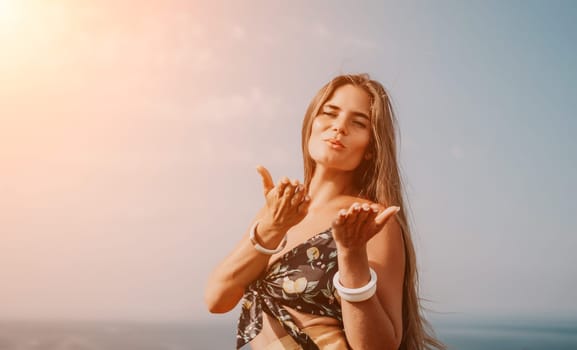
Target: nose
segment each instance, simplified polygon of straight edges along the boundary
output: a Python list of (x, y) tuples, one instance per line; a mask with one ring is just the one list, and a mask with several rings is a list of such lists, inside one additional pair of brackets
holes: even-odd
[(332, 129), (335, 133), (335, 135), (341, 134), (346, 135), (347, 135), (346, 120), (346, 118), (342, 117), (338, 117), (333, 120)]

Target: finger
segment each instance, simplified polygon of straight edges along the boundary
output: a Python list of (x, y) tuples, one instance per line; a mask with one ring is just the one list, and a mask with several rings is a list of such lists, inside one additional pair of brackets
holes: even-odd
[(293, 197), (299, 190), (299, 188), (300, 184), (298, 180), (291, 180), (293, 181), (289, 181), (289, 183), (286, 187), (290, 187), (291, 191), (289, 194), (290, 197)]
[(295, 193), (299, 188), (300, 182), (298, 181), (300, 180), (293, 180), (291, 183), (292, 187), (295, 189)]
[(347, 216), (348, 212), (346, 209), (341, 209), (337, 214), (337, 216), (333, 222), (333, 226), (340, 226), (345, 224), (347, 220)]
[(304, 195), (305, 197), (304, 187), (302, 184), (298, 184), (298, 185), (295, 190), (295, 192), (291, 200), (291, 205), (294, 206), (298, 206), (302, 202)]
[(368, 203), (364, 203), (360, 206), (360, 210), (357, 216), (357, 223), (364, 225), (368, 222), (370, 221), (366, 220), (372, 215), (372, 211)]
[(258, 167), (257, 165), (257, 172), (261, 175), (262, 179), (263, 187), (265, 195), (273, 188), (274, 188), (274, 183), (270, 174), (268, 170), (263, 166), (259, 165)]
[(295, 190), (291, 183), (290, 182), (284, 186), (284, 190), (282, 191), (282, 195), (285, 200), (290, 200), (295, 192)]
[(369, 205), (369, 210), (366, 219), (365, 218), (366, 224), (375, 223), (375, 219), (378, 215), (380, 211), (379, 207), (378, 205), (373, 203), (374, 204)]
[(284, 191), (287, 185), (291, 184), (290, 183), (289, 179), (285, 176), (283, 176), (279, 181), (277, 185), (278, 189), (278, 195), (280, 196), (284, 195)]
[(396, 214), (400, 209), (400, 207), (395, 206), (391, 206), (386, 209), (382, 212), (375, 218), (375, 222), (378, 226), (382, 226), (383, 225), (387, 222), (389, 218)]
[(310, 204), (311, 200), (310, 196), (306, 195), (305, 195), (303, 199), (296, 210), (301, 213), (306, 213)]
[(353, 224), (351, 223), (355, 223), (358, 221), (358, 217), (361, 209), (361, 205), (359, 203), (355, 202), (356, 203), (353, 203), (349, 209), (348, 214), (347, 222)]
[(284, 208), (285, 209), (291, 205), (292, 195), (294, 193), (294, 189), (293, 189), (289, 181), (289, 183), (284, 185), (284, 189), (281, 191), (279, 191), (279, 202), (280, 208)]

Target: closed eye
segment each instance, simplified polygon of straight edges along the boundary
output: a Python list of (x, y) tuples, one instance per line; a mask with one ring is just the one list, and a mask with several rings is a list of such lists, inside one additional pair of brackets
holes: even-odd
[(367, 125), (364, 123), (359, 121), (355, 121), (353, 122), (355, 125), (359, 125), (358, 126), (363, 128), (367, 128)]

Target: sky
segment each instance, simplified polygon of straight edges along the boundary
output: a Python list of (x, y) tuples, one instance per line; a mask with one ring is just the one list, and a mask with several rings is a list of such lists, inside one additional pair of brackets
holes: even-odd
[(254, 167), (262, 163), (276, 179), (285, 176), (302, 180), (300, 129), (306, 107), (318, 89), (337, 74), (366, 72), (384, 84), (391, 96), (399, 121), (400, 161), (420, 273), (420, 292), (426, 307), (442, 315), (575, 314), (577, 282), (577, 140), (577, 59), (577, 5), (571, 1), (370, 1), (354, 4), (342, 1), (243, 2), (195, 1), (67, 1), (0, 0), (0, 282), (0, 313), (2, 318), (175, 320), (214, 321), (226, 316), (209, 315), (203, 302), (204, 287), (211, 270), (235, 247), (263, 202), (260, 179)]

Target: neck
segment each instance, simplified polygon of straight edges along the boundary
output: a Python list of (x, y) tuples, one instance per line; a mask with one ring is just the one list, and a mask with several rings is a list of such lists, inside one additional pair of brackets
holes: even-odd
[(325, 205), (341, 196), (358, 196), (358, 190), (353, 184), (353, 172), (332, 169), (328, 169), (319, 164), (317, 164), (309, 185), (309, 193), (311, 200), (309, 211)]

